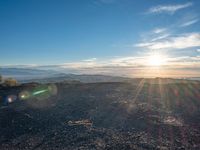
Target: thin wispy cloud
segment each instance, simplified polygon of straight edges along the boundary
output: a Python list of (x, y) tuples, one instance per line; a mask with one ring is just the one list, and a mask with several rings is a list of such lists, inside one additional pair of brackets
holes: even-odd
[[(167, 38), (167, 37), (171, 36), (171, 33), (170, 28), (158, 27), (155, 28), (149, 31), (145, 32), (143, 32), (140, 36), (140, 38), (143, 40), (141, 41), (146, 41), (151, 42)], [(128, 47), (135, 47), (135, 45), (131, 44), (129, 44)]]
[(170, 34), (166, 33), (167, 34), (163, 34), (155, 37), (151, 40), (152, 42), (155, 41), (164, 39), (170, 36)]
[(168, 28), (155, 28), (154, 30), (153, 28), (153, 32), (152, 30), (149, 35), (148, 34), (150, 41), (155, 41), (159, 40), (164, 39), (170, 36), (170, 32)]
[(193, 5), (193, 3), (189, 2), (188, 3), (182, 4), (167, 5), (161, 5), (155, 6), (149, 9), (148, 12), (149, 13), (165, 13), (174, 14), (176, 11), (187, 8)]
[(194, 24), (198, 22), (200, 20), (198, 19), (193, 19), (195, 20), (191, 20), (184, 23), (179, 26), (183, 27), (186, 27)]
[(152, 32), (157, 34), (165, 32), (167, 29), (165, 28), (157, 28), (153, 30), (154, 31)]
[(91, 58), (87, 59), (83, 60), (83, 61), (88, 62), (93, 62), (97, 60), (97, 58)]
[(151, 42), (147, 42), (139, 43), (134, 46), (139, 47), (147, 48), (152, 50), (167, 49), (183, 49), (187, 48), (196, 47), (200, 46), (200, 33), (190, 33), (188, 34), (184, 34), (177, 36), (171, 36), (164, 39)]

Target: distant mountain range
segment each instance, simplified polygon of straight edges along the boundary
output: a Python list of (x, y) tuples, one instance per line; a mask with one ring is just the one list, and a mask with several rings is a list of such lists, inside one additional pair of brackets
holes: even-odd
[(130, 80), (130, 78), (118, 77), (102, 75), (86, 75), (82, 74), (84, 75), (67, 74), (58, 74), (57, 76), (46, 78), (34, 79), (21, 81), (24, 82), (32, 82), (47, 83), (64, 82), (79, 82), (88, 83), (105, 82), (123, 82), (129, 80)]
[[(123, 77), (104, 75), (91, 75), (83, 74), (79, 75), (75, 74), (68, 74), (52, 70), (41, 70), (37, 69), (17, 68), (0, 68), (0, 75), (1, 75), (5, 78), (11, 77), (16, 79), (20, 82), (22, 83), (33, 82), (45, 83), (60, 82), (67, 81), (65, 82), (77, 81), (86, 83), (101, 82), (118, 82), (131, 81), (138, 82), (138, 79), (141, 80), (141, 78), (133, 79), (134, 78)], [(195, 77), (191, 78), (185, 78), (183, 79), (192, 80), (200, 80), (200, 77)], [(167, 82), (171, 82), (171, 80), (165, 80), (167, 79), (163, 80), (163, 83), (167, 81)], [(147, 78), (146, 81), (148, 80)]]
[(21, 81), (21, 80), (36, 79), (48, 77), (52, 77), (60, 73), (55, 71), (49, 70), (41, 70), (35, 69), (19, 68), (0, 68), (0, 74), (4, 77), (6, 78), (11, 77)]
[(200, 77), (190, 77), (192, 78), (188, 78), (186, 79), (192, 80), (196, 80), (200, 81)]
[(11, 77), (16, 79), (22, 83), (30, 82), (49, 83), (54, 82), (73, 81), (77, 81), (89, 83), (94, 82), (119, 82), (127, 80), (131, 79), (130, 78), (120, 77), (111, 76), (103, 75), (87, 75), (83, 74), (81, 75), (71, 74), (67, 74), (55, 71), (49, 70), (28, 69), (24, 68), (0, 68), (0, 74), (4, 77), (6, 78)]

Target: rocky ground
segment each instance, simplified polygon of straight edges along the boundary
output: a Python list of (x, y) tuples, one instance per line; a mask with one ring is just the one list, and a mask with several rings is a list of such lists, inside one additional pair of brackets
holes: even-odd
[[(14, 150), (33, 149), (37, 150), (50, 149), (114, 149), (136, 149), (140, 150), (147, 149), (196, 149), (200, 149), (200, 82), (163, 82), (163, 79), (159, 82), (145, 81), (141, 80), (137, 83), (96, 83), (84, 84), (78, 83), (74, 84), (60, 83), (54, 84), (54, 94), (45, 95), (40, 94), (25, 100), (19, 100), (8, 105), (2, 104), (0, 108), (0, 149), (4, 150), (9, 149)], [(16, 95), (18, 98), (21, 92), (25, 90), (32, 91), (40, 85), (24, 85), (17, 87), (10, 88), (0, 87), (1, 102), (3, 102), (6, 95)]]

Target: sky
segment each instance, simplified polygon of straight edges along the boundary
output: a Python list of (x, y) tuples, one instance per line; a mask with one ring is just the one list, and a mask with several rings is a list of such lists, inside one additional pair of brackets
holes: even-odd
[(162, 76), (167, 77), (200, 77), (200, 0), (170, 0), (166, 1), (160, 0), (0, 0), (0, 67), (21, 67), (26, 68), (49, 69), (70, 73), (99, 74), (104, 74), (125, 76), (138, 77)]

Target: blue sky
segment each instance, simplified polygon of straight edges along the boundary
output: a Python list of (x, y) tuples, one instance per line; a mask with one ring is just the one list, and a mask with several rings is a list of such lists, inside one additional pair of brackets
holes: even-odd
[(68, 70), (80, 73), (105, 73), (112, 74), (117, 70), (123, 74), (140, 74), (145, 70), (148, 57), (154, 53), (158, 53), (168, 62), (164, 65), (168, 73), (175, 70), (173, 74), (178, 74), (184, 70), (186, 75), (196, 76), (200, 75), (200, 0), (170, 0), (166, 1), (160, 0), (0, 0), (0, 66), (21, 66), (62, 70)]

